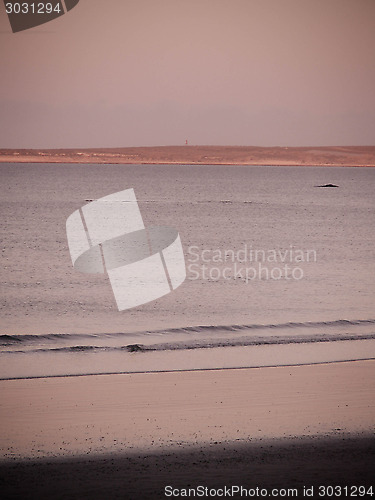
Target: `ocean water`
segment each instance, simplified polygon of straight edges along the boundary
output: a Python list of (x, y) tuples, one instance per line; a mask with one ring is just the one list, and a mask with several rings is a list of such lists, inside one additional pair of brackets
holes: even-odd
[[(375, 169), (368, 168), (152, 165), (1, 164), (1, 239), (2, 271), (1, 275), (0, 378), (76, 375), (81, 374), (261, 366), (338, 361), (375, 358), (375, 287), (374, 283), (375, 213)], [(179, 231), (185, 255), (187, 278), (173, 293), (133, 309), (118, 312), (107, 276), (76, 272), (72, 266), (66, 236), (65, 224), (68, 216), (89, 201), (134, 187), (145, 226), (171, 226)], [(316, 187), (327, 183), (337, 184), (337, 188)]]

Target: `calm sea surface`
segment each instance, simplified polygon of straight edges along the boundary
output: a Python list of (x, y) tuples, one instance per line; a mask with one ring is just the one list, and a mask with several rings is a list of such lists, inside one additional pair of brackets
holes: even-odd
[[(375, 268), (375, 169), (365, 168), (125, 165), (1, 164), (1, 231), (2, 269), (0, 378), (56, 375), (242, 366), (256, 366), (368, 358), (375, 357)], [(129, 188), (134, 188), (145, 225), (166, 225), (178, 229), (183, 244), (188, 278), (176, 291), (155, 301), (127, 311), (118, 312), (108, 279), (103, 275), (84, 274), (73, 270), (67, 243), (65, 225), (68, 216), (87, 202)], [(128, 352), (132, 344), (137, 344), (142, 352)], [(316, 187), (327, 183), (337, 184), (337, 188)]]

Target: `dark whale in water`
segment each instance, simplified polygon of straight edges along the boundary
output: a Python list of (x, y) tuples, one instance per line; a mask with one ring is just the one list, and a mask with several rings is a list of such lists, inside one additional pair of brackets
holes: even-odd
[(331, 187), (336, 188), (340, 186), (333, 184), (330, 183), (328, 184), (316, 186), (314, 187), (322, 187), (320, 188)]

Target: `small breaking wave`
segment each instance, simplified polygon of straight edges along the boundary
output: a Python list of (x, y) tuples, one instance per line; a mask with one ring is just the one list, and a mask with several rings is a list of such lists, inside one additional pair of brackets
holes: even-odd
[(8, 351), (8, 354), (55, 353), (74, 353), (97, 352), (110, 351), (115, 352), (126, 351), (132, 353), (142, 353), (160, 351), (173, 351), (218, 348), (260, 346), (295, 344), (308, 344), (325, 342), (354, 341), (375, 339), (375, 334), (316, 334), (308, 336), (300, 335), (295, 336), (247, 337), (210, 340), (203, 339), (201, 340), (165, 342), (145, 345), (146, 344), (133, 344), (113, 346), (76, 345), (67, 347), (39, 348), (24, 350), (16, 350)]
[(72, 334), (66, 333), (60, 334), (44, 334), (40, 335), (24, 334), (16, 334), (12, 335), (6, 334), (0, 335), (0, 346), (7, 346), (21, 344), (33, 344), (42, 342), (46, 341), (53, 342), (58, 342), (65, 339), (82, 338), (92, 338), (97, 337), (97, 334)]
[[(111, 339), (115, 338), (119, 339), (128, 337), (157, 336), (175, 334), (196, 334), (200, 335), (209, 334), (215, 336), (221, 334), (234, 333), (255, 332), (262, 331), (269, 334), (275, 331), (275, 336), (279, 330), (294, 331), (301, 329), (309, 331), (315, 329), (323, 329), (329, 334), (330, 329), (337, 327), (348, 328), (369, 325), (375, 325), (375, 319), (355, 320), (339, 319), (341, 320), (316, 322), (293, 322), (270, 324), (241, 324), (219, 325), (202, 325), (163, 329), (138, 331), (132, 332), (102, 333), (56, 333), (36, 335), (28, 334), (6, 334), (0, 335), (0, 347), (42, 344), (50, 344), (78, 340), (82, 341), (86, 339), (91, 343), (87, 347), (92, 347), (91, 342), (100, 339)], [(84, 351), (85, 346), (76, 346), (78, 350), (78, 347)], [(371, 339), (371, 335), (375, 335), (375, 327), (373, 332), (369, 334)]]

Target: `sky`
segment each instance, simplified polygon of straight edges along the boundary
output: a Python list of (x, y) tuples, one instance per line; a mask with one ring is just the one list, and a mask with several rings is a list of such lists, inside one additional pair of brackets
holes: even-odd
[(0, 148), (65, 148), (182, 145), (188, 140), (189, 144), (283, 146), (375, 145), (375, 0), (80, 0), (79, 4), (65, 15), (41, 26), (13, 34), (2, 2), (0, 8)]

